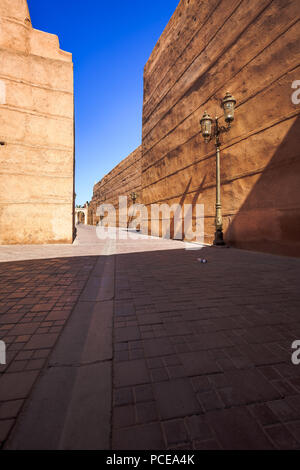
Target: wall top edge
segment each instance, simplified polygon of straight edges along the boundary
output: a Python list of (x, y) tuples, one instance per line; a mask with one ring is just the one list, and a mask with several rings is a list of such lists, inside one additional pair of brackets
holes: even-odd
[(139, 153), (141, 154), (142, 152), (142, 147), (141, 145), (138, 147), (126, 157), (117, 165), (108, 173), (101, 178), (94, 186), (93, 189), (93, 193), (97, 187), (105, 180), (109, 179), (121, 166), (123, 164), (131, 158), (136, 154)]

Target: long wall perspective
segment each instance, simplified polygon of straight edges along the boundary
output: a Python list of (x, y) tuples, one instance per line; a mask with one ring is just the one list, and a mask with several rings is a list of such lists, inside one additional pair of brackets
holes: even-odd
[(33, 29), (26, 0), (0, 0), (0, 141), (4, 143), (0, 148), (0, 244), (18, 244), (69, 243), (73, 242), (74, 218), (74, 116), (73, 93), (73, 72), (72, 55), (61, 50), (57, 36)]
[[(300, 256), (300, 115), (300, 105), (292, 102), (292, 83), (300, 78), (300, 51), (299, 0), (185, 0), (181, 0), (145, 67), (144, 76), (143, 132), (142, 141), (142, 202), (148, 206), (154, 203), (192, 203), (203, 203), (205, 207), (205, 241), (211, 243), (214, 237), (215, 199), (216, 187), (214, 142), (205, 145), (200, 130), (200, 120), (205, 110), (213, 116), (222, 116), (220, 101), (228, 90), (237, 99), (236, 118), (229, 133), (222, 136), (221, 159), (221, 190), (225, 239), (228, 244), (243, 248), (280, 254)], [(158, 221), (152, 221), (154, 233), (161, 234)]]
[(119, 196), (127, 196), (127, 206), (129, 207), (132, 203), (130, 196), (134, 192), (138, 195), (136, 203), (140, 202), (141, 190), (141, 147), (139, 147), (122, 161), (109, 173), (100, 180), (93, 188), (93, 197), (89, 205), (89, 215), (88, 219), (89, 223), (95, 225), (99, 222), (99, 218), (97, 215), (97, 207), (101, 204), (112, 204), (116, 211), (116, 216), (115, 220), (106, 218), (107, 225), (126, 226), (129, 219), (123, 220), (121, 219), (119, 225)]

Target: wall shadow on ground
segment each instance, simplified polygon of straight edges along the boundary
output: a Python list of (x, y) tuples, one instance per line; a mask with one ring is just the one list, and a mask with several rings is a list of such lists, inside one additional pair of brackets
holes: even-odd
[[(290, 370), (290, 344), (299, 328), (298, 302), (292, 302), (287, 312), (286, 295), (288, 289), (291, 295), (297, 296), (300, 267), (300, 260), (225, 248), (205, 247), (201, 250), (167, 249), (147, 251), (147, 246), (137, 242), (131, 246), (136, 252), (115, 255), (115, 283), (112, 297), (114, 301), (113, 357), (114, 366), (125, 382), (114, 381), (114, 390), (146, 385), (154, 390), (152, 403), (158, 411), (161, 422), (188, 416), (212, 416), (205, 406), (207, 393), (201, 394), (196, 386), (197, 377), (212, 376), (210, 391), (216, 394), (226, 380), (226, 393), (221, 394), (211, 425), (215, 431), (220, 433), (221, 439), (228, 434), (227, 414), (228, 408), (244, 407), (249, 403), (253, 404), (277, 400), (283, 397), (262, 373), (267, 365), (280, 365), (280, 369), (299, 389), (299, 378), (297, 372), (292, 376)], [(25, 315), (34, 311), (32, 323), (47, 322), (47, 315), (64, 316), (61, 308), (55, 313), (52, 309), (43, 314), (43, 300), (49, 301), (49, 287), (54, 299), (58, 289), (62, 295), (58, 303), (64, 304), (77, 302), (70, 290), (74, 289), (79, 296), (96, 262), (105, 256), (88, 256), (25, 261), (0, 264), (0, 282), (4, 283), (0, 296), (0, 324), (28, 328), (28, 322), (4, 317), (8, 315)], [(48, 355), (43, 361), (18, 360), (18, 355), (26, 349), (25, 342), (33, 340), (18, 331), (24, 342), (17, 341), (17, 336), (1, 330), (0, 338), (10, 337), (10, 341), (18, 345), (17, 349), (11, 348), (8, 370), (0, 370), (0, 382), (13, 365), (16, 375), (22, 366), (23, 382), (35, 371), (49, 371), (48, 358), (57, 345), (41, 346)], [(55, 392), (59, 387), (57, 376), (53, 373), (50, 386), (44, 388), (41, 403), (47, 403), (31, 430), (45, 450), (49, 445), (49, 410), (57, 410), (56, 404), (62, 397)], [(256, 448), (257, 436), (252, 427), (247, 425), (250, 415), (241, 411), (234, 420), (234, 428), (242, 429), (245, 448)], [(76, 350), (83, 351), (93, 325), (92, 320), (101, 310), (92, 313), (87, 309), (82, 312), (83, 322)], [(50, 421), (57, 431), (54, 438), (60, 443), (65, 427), (56, 425), (65, 422), (71, 399), (65, 408), (60, 407), (61, 414), (53, 412)], [(113, 448), (127, 449), (136, 444), (128, 441), (127, 432), (119, 432), (113, 423)], [(38, 377), (33, 387), (22, 398), (29, 400), (24, 408), (26, 413), (32, 412)], [(159, 387), (166, 387), (177, 396), (170, 412), (169, 400), (162, 399)], [(5, 397), (15, 397), (17, 378), (5, 387)], [(78, 436), (85, 428), (78, 413), (78, 420), (74, 420), (72, 430)], [(67, 390), (66, 397), (71, 396), (73, 376), (75, 384), (76, 372), (66, 375)], [(152, 433), (143, 434), (139, 445), (150, 449)], [(35, 439), (27, 428), (24, 413), (19, 423), (25, 423), (24, 439)], [(101, 378), (97, 370), (89, 367), (89, 377), (98, 382)], [(240, 436), (234, 433), (231, 448), (240, 447)], [(94, 407), (83, 400), (81, 405), (89, 414)], [(47, 340), (50, 332), (44, 331), (36, 333)], [(161, 448), (170, 448), (162, 436), (160, 444)], [(69, 370), (76, 371), (79, 367), (65, 367), (64, 374)], [(70, 328), (73, 312), (71, 311), (66, 328)], [(207, 264), (199, 263), (198, 257), (207, 259)], [(213, 379), (217, 376), (223, 379), (219, 385)], [(297, 412), (291, 409), (290, 416), (297, 418)], [(299, 391), (294, 389), (293, 395), (299, 398)], [(120, 404), (114, 402), (114, 413)], [(13, 304), (24, 306), (14, 310)], [(269, 447), (268, 441), (259, 445)], [(194, 438), (189, 434), (188, 443)], [(140, 366), (144, 372), (141, 379)], [(141, 425), (134, 421), (130, 425)], [(8, 313), (11, 307), (15, 313)], [(154, 358), (159, 365), (153, 365)], [(94, 341), (100, 337), (92, 336)]]
[[(168, 229), (164, 234), (162, 228), (162, 218), (160, 218), (160, 225), (159, 232), (162, 237), (167, 239), (170, 238), (177, 240), (184, 240), (184, 232), (185, 230), (183, 220), (183, 209), (186, 203), (190, 205), (190, 215), (193, 220), (195, 219), (196, 208), (199, 195), (203, 192), (206, 179), (206, 175), (204, 175), (200, 184), (196, 190), (193, 196), (192, 201), (186, 202), (186, 200), (190, 193), (190, 189), (192, 182), (192, 177), (190, 178), (188, 183), (182, 195), (178, 204), (178, 209), (170, 213), (170, 233), (168, 233)], [(176, 225), (177, 219), (178, 221)]]
[(281, 143), (256, 183), (252, 188), (246, 199), (229, 225), (225, 233), (225, 239), (230, 245), (245, 249), (290, 256), (300, 256), (300, 157), (299, 153), (300, 145), (300, 117), (298, 117)]

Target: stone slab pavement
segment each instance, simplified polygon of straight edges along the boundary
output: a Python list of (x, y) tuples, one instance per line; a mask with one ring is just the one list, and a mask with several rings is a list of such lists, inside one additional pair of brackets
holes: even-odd
[[(300, 366), (291, 364), (292, 342), (300, 338), (300, 299), (299, 288), (300, 260), (228, 248), (202, 247), (187, 250), (184, 242), (149, 238), (134, 233), (135, 239), (99, 240), (94, 227), (79, 226), (76, 242), (71, 246), (15, 247), (0, 247), (0, 338), (7, 344), (7, 364), (0, 367), (0, 441), (3, 449), (113, 449), (117, 450), (202, 449), (300, 449)], [(123, 230), (118, 230), (119, 238), (129, 234)], [(200, 263), (197, 258), (207, 258), (207, 264)]]

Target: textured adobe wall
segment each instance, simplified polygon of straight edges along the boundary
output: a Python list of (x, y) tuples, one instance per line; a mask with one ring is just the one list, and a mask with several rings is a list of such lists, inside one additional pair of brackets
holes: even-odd
[[(224, 136), (221, 157), (222, 200), (225, 238), (229, 244), (244, 248), (300, 256), (300, 200), (299, 183), (300, 161), (300, 106), (292, 103), (292, 82), (300, 78), (300, 51), (299, 0), (182, 0), (157, 44), (145, 68), (144, 77), (143, 133), (142, 142), (142, 198), (144, 203), (205, 203), (205, 241), (211, 243), (214, 237), (215, 199), (215, 152), (213, 143), (205, 144), (200, 134), (199, 120), (206, 109), (211, 115), (222, 115), (219, 104), (228, 89), (237, 100), (236, 120), (230, 133)], [(154, 228), (159, 233), (158, 222)]]
[[(141, 187), (141, 147), (139, 147), (134, 151), (96, 184), (93, 190), (93, 197), (90, 204), (89, 209), (92, 215), (91, 220), (94, 225), (99, 222), (99, 217), (96, 216), (97, 207), (101, 204), (113, 204), (116, 210), (116, 221), (118, 226), (118, 210), (119, 196), (128, 196), (128, 208), (132, 203), (130, 196), (131, 192), (136, 192), (139, 196), (136, 202), (139, 203), (141, 199), (140, 197)], [(114, 225), (112, 219), (110, 225)], [(123, 223), (119, 225), (127, 225)]]
[(0, 0), (0, 140), (5, 142), (5, 146), (0, 146), (0, 244), (16, 244), (71, 243), (73, 238), (73, 198), (74, 160), (73, 67), (71, 54), (60, 50), (57, 36), (32, 29), (26, 0)]

